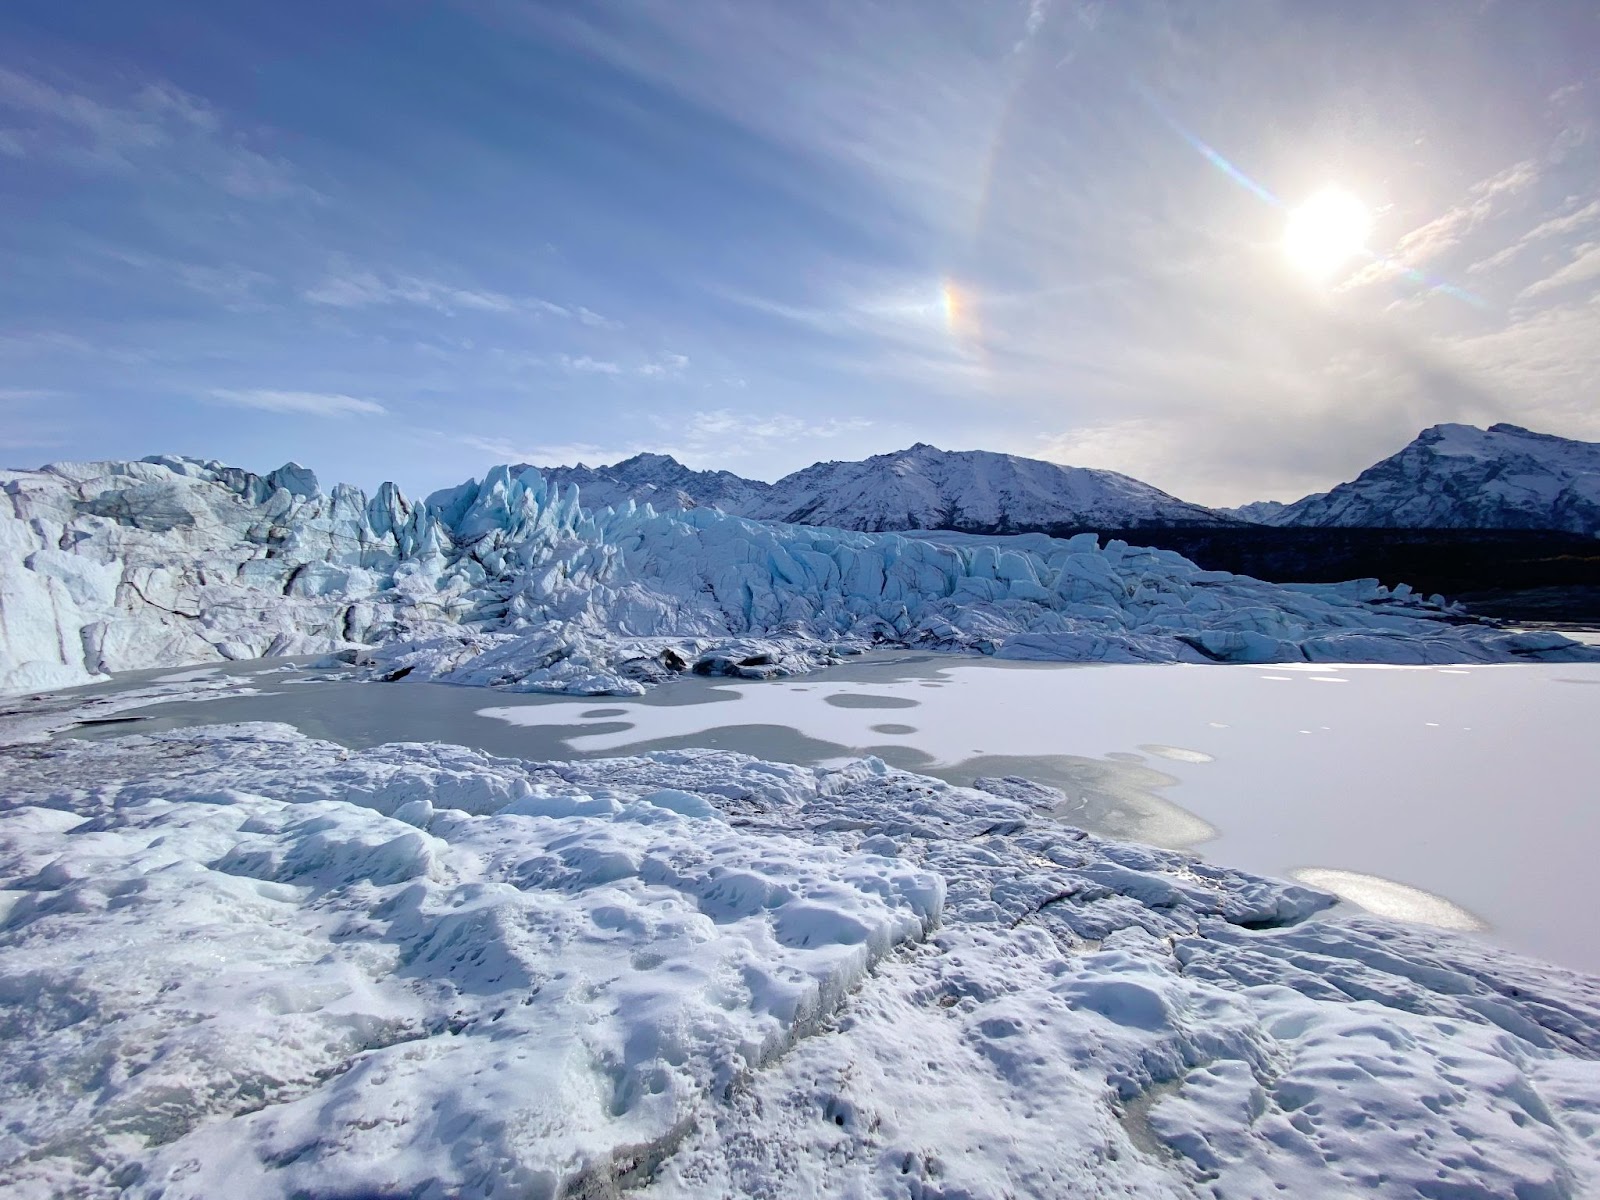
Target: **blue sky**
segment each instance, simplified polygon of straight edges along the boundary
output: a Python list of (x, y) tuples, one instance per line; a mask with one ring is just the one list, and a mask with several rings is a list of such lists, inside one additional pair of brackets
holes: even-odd
[[(1203, 503), (1293, 497), (1349, 476), (1437, 420), (1511, 421), (1571, 436), (1600, 439), (1600, 8), (1580, 3), (1065, 0), (688, 0), (227, 2), (10, 0), (0, 11), (0, 443), (7, 465), (177, 452), (265, 470), (293, 458), (334, 479), (427, 492), (504, 461), (608, 462), (646, 448), (768, 479), (819, 459), (858, 457), (924, 441), (1117, 468)], [(1315, 281), (1284, 258), (1285, 212), (1327, 184), (1350, 190), (1374, 212), (1369, 258)]]

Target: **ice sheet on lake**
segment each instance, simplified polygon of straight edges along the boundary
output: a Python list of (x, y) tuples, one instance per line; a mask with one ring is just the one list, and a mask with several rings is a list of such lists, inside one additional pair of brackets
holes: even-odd
[(579, 509), (577, 491), (552, 489), (536, 471), (497, 468), (486, 477), (412, 503), (388, 483), (370, 497), (343, 484), (324, 496), (311, 473), (292, 464), (264, 476), (193, 459), (168, 457), (137, 462), (63, 463), (37, 471), (0, 471), (0, 690), (18, 691), (82, 683), (109, 671), (338, 650), (355, 653), (389, 673), (536, 690), (628, 694), (686, 668), (753, 677), (797, 672), (873, 644), (895, 644), (1046, 660), (1238, 662), (1321, 661), (1449, 662), (1596, 656), (1554, 633), (1511, 633), (1456, 622), (1439, 608), (1374, 583), (1278, 586), (1197, 567), (1173, 553), (1076, 538), (916, 538), (747, 521), (713, 510)]
[(1292, 1194), (1580, 1196), (1600, 1187), (1600, 983), (1453, 938), (1373, 921), (1312, 920), (1330, 898), (1165, 852), (1091, 838), (1048, 817), (1060, 794), (1011, 778), (962, 789), (865, 760), (837, 770), (799, 768), (711, 750), (561, 764), (522, 763), (443, 745), (397, 744), (356, 753), (270, 725), (237, 725), (102, 742), (13, 747), (0, 825), (0, 1185), (10, 1195), (475, 1195), (602, 1195), (622, 1183), (654, 1195), (906, 1196)]

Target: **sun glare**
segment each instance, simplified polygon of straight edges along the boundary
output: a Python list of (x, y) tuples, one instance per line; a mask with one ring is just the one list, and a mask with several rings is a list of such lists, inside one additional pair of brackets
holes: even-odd
[(1283, 237), (1284, 251), (1292, 264), (1315, 279), (1326, 279), (1365, 250), (1372, 223), (1371, 212), (1356, 196), (1339, 188), (1327, 188), (1313, 195), (1290, 213)]

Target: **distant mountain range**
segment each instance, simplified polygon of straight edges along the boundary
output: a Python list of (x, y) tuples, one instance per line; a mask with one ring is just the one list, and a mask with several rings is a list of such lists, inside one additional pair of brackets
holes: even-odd
[(1290, 504), (1264, 501), (1224, 510), (1189, 503), (1126, 475), (983, 451), (945, 451), (925, 444), (859, 461), (818, 463), (769, 484), (723, 471), (694, 471), (667, 455), (641, 454), (611, 466), (539, 467), (551, 482), (578, 486), (584, 507), (618, 506), (629, 499), (664, 511), (710, 505), (749, 518), (868, 531), (940, 529), (985, 533), (1271, 527), (1558, 531), (1586, 535), (1600, 533), (1600, 446), (1499, 423), (1485, 431), (1469, 425), (1441, 424), (1425, 430), (1401, 451), (1362, 472), (1356, 479)]
[(721, 471), (693, 471), (667, 455), (641, 454), (609, 467), (539, 467), (551, 482), (578, 485), (584, 506), (614, 506), (626, 499), (670, 509), (711, 506), (748, 518), (872, 532), (914, 529), (945, 529), (988, 534), (1094, 528), (1136, 529), (1239, 524), (1238, 517), (1186, 502), (1122, 474), (983, 451), (948, 452), (920, 442), (909, 449), (860, 461), (818, 463), (769, 484)]

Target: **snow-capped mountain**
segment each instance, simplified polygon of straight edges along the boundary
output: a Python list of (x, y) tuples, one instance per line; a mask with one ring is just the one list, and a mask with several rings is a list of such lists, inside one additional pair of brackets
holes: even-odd
[[(649, 502), (659, 513), (705, 506), (721, 508), (725, 512), (747, 515), (761, 506), (773, 486), (763, 481), (746, 479), (728, 471), (696, 471), (663, 454), (641, 453), (610, 466), (537, 467), (541, 474), (554, 485), (579, 487), (582, 505), (589, 508), (618, 507), (631, 498), (638, 506)], [(514, 473), (528, 468), (524, 465), (512, 468)]]
[(856, 461), (818, 463), (770, 484), (741, 478), (726, 471), (693, 471), (666, 455), (642, 454), (609, 467), (538, 468), (552, 482), (578, 485), (584, 507), (614, 506), (625, 499), (651, 503), (657, 510), (712, 506), (750, 518), (873, 532), (916, 529), (945, 529), (983, 533), (1233, 524), (1231, 516), (1181, 500), (1122, 474), (984, 451), (948, 452), (920, 442), (909, 449)]
[(746, 516), (869, 531), (937, 528), (990, 534), (1068, 528), (1130, 529), (1145, 526), (1230, 523), (1228, 518), (1210, 509), (1187, 503), (1140, 481), (1115, 472), (1075, 467), (986, 451), (947, 452), (921, 442), (904, 451), (874, 456), (863, 461), (820, 463), (785, 477), (774, 485), (761, 509)]
[(1485, 430), (1466, 424), (1440, 424), (1425, 430), (1401, 451), (1362, 472), (1355, 480), (1284, 506), (1248, 505), (1232, 511), (1241, 517), (1270, 525), (1332, 527), (1551, 530), (1585, 534), (1600, 533), (1600, 444), (1568, 439), (1502, 423)]
[(1236, 506), (1218, 510), (1253, 524), (1277, 524), (1279, 515), (1289, 506), (1284, 502), (1272, 500), (1252, 502)]
[(661, 515), (634, 506), (581, 510), (574, 490), (554, 487), (535, 470), (503, 468), (414, 504), (388, 483), (371, 496), (342, 484), (325, 496), (310, 471), (290, 465), (264, 476), (185, 457), (135, 462), (67, 463), (0, 477), (0, 691), (84, 683), (104, 672), (196, 662), (342, 650), (422, 678), (582, 693), (633, 692), (678, 670), (765, 674), (810, 669), (837, 652), (886, 643), (1060, 660), (1159, 661), (1490, 661), (1527, 654), (1583, 657), (1588, 653), (1557, 635), (1520, 635), (1455, 624), (1372, 581), (1295, 589), (1199, 568), (1171, 551), (1139, 549), (1086, 532), (1069, 539), (948, 534), (917, 538), (745, 520), (708, 507)]

